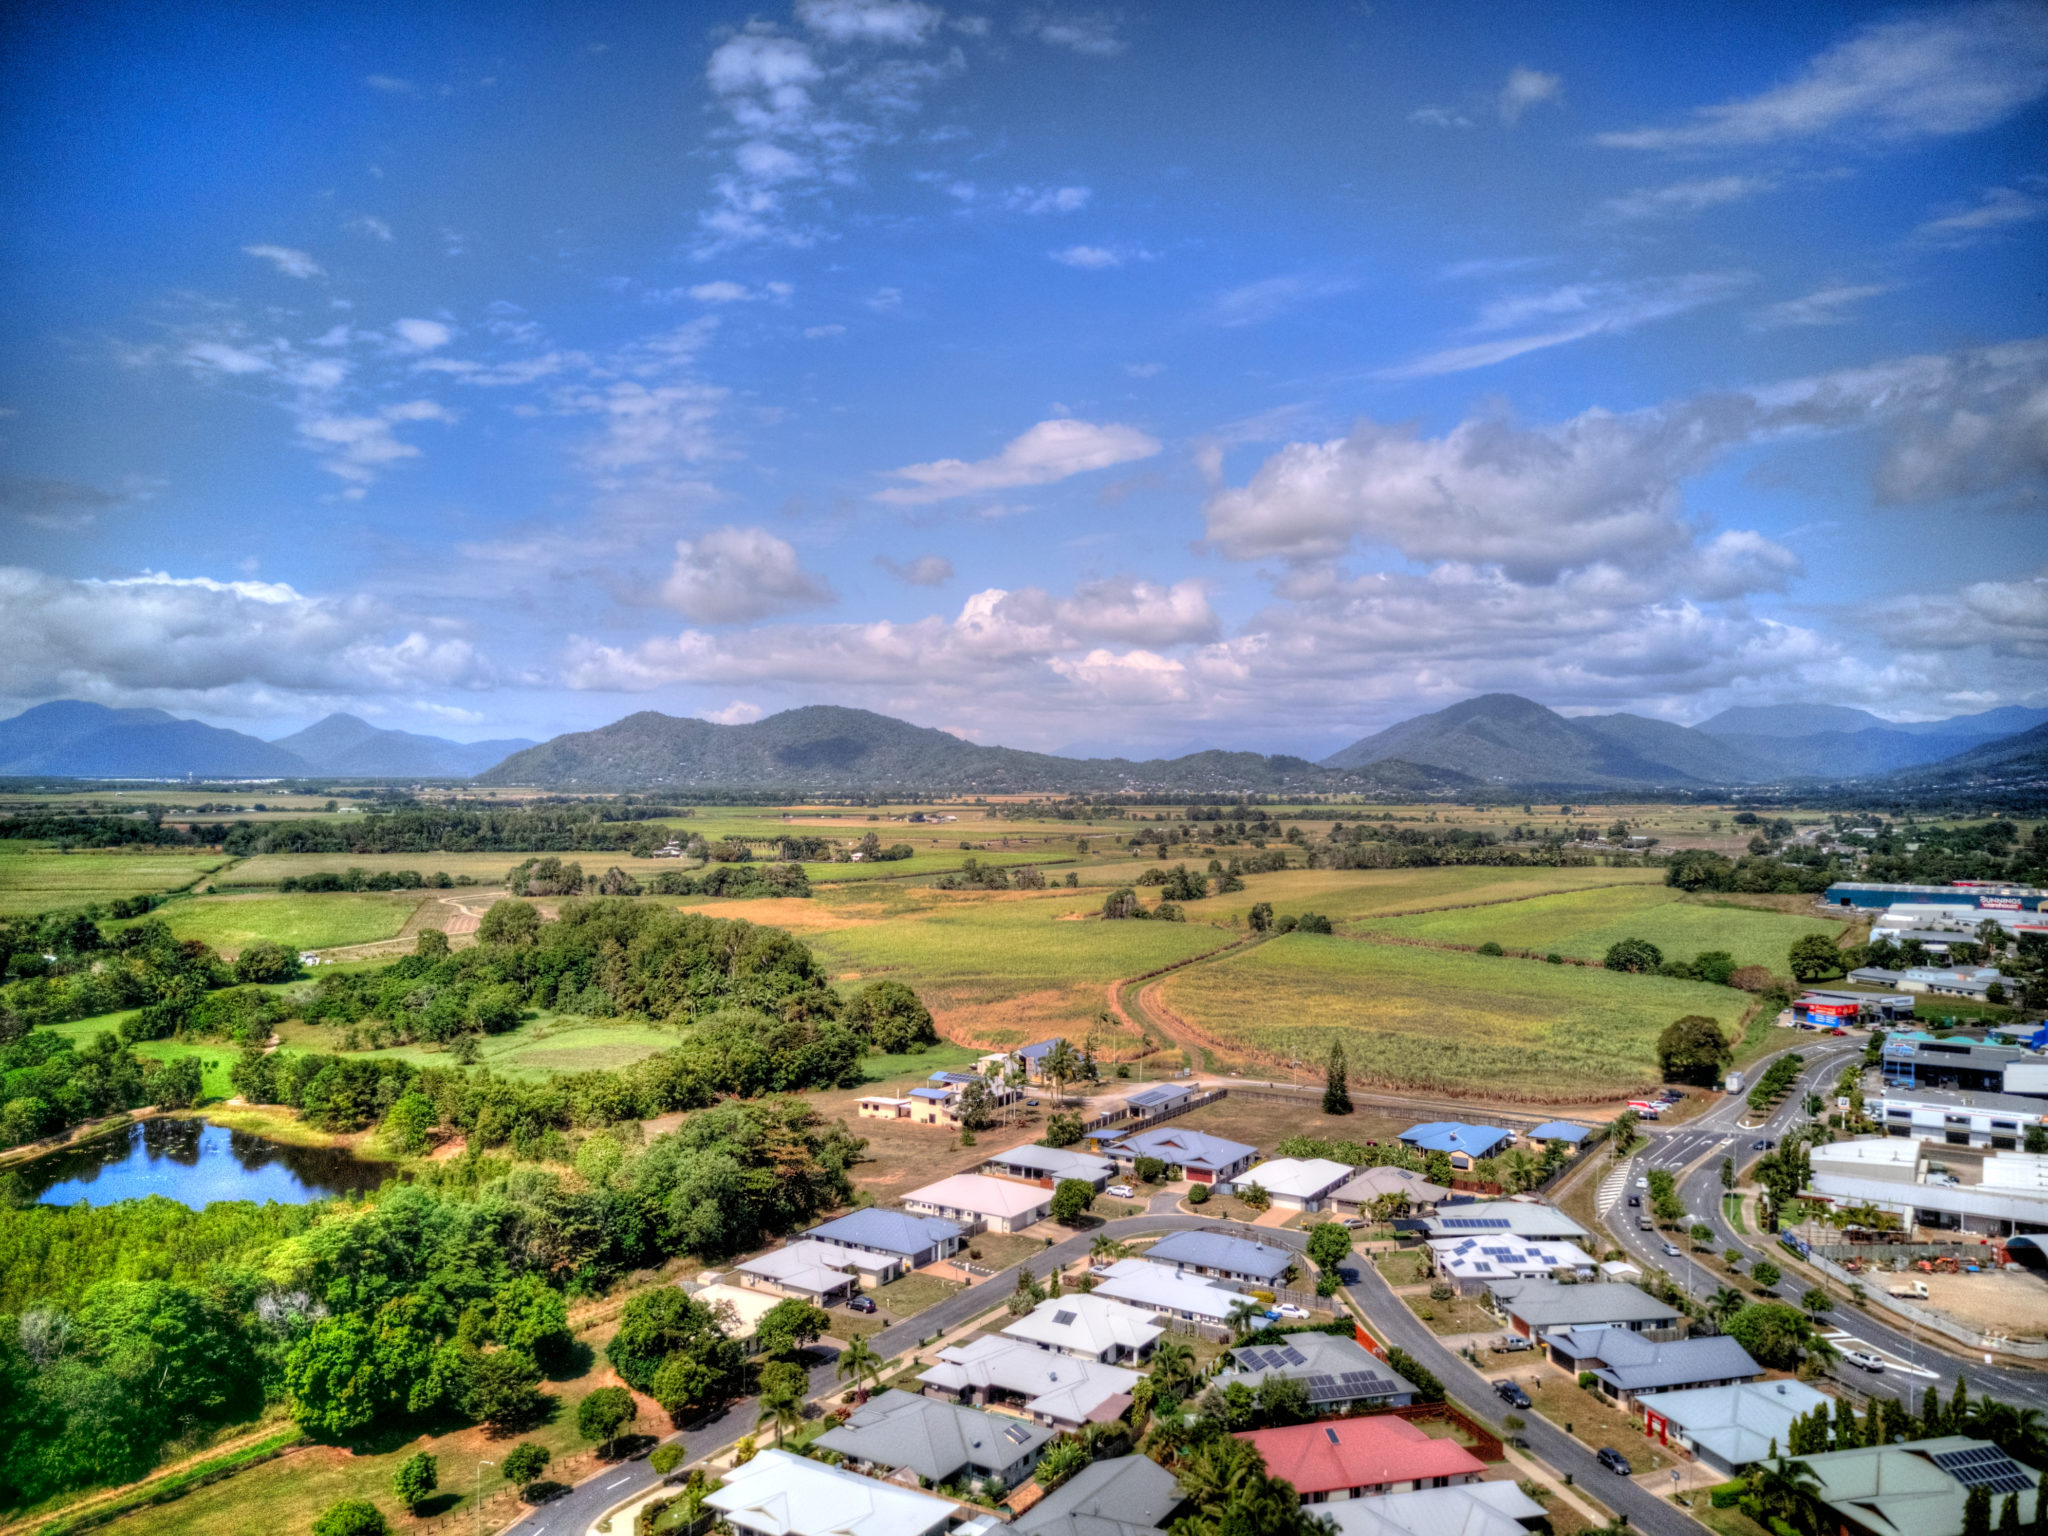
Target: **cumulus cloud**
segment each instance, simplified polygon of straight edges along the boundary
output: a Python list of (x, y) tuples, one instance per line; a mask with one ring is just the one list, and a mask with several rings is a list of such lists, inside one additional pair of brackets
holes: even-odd
[(1765, 176), (1728, 175), (1716, 177), (1689, 179), (1654, 188), (1640, 188), (1602, 203), (1600, 210), (1605, 217), (1625, 221), (1691, 215), (1715, 206), (1744, 201), (1775, 185), (1772, 178)]
[(936, 587), (951, 581), (955, 575), (954, 567), (949, 560), (937, 555), (923, 555), (905, 562), (899, 562), (885, 555), (876, 555), (875, 563), (901, 581), (913, 586)]
[(312, 598), (285, 584), (152, 574), (111, 580), (71, 579), (19, 567), (0, 568), (0, 606), (10, 643), (0, 650), (0, 693), (13, 698), (82, 697), (105, 701), (246, 697), (252, 690), (368, 694), (429, 686), (485, 687), (493, 671), (468, 640), (445, 624), (408, 619), (367, 598)]
[(307, 279), (324, 275), (324, 269), (308, 252), (271, 244), (258, 244), (241, 247), (244, 253), (271, 263), (280, 274), (299, 279)]
[(765, 712), (761, 706), (746, 701), (736, 700), (720, 709), (704, 711), (701, 718), (717, 724), (732, 725), (751, 723), (762, 718)]
[(797, 0), (796, 18), (812, 31), (838, 43), (861, 42), (908, 45), (921, 44), (944, 18), (941, 9), (911, 0)]
[(454, 330), (448, 325), (434, 319), (401, 319), (394, 323), (392, 330), (402, 350), (418, 353), (431, 352), (447, 345), (454, 339)]
[(1503, 123), (1513, 126), (1530, 107), (1540, 104), (1559, 105), (1562, 100), (1562, 80), (1560, 76), (1535, 70), (1525, 66), (1517, 66), (1510, 73), (1499, 93), (1496, 102), (1497, 111)]
[(1098, 270), (1119, 267), (1131, 260), (1150, 260), (1152, 255), (1141, 247), (1111, 246), (1076, 244), (1049, 253), (1051, 259), (1059, 264), (1082, 270)]
[(1873, 626), (1893, 641), (1942, 652), (1984, 646), (1994, 654), (2039, 660), (2048, 657), (2048, 573), (2014, 580), (1977, 582), (1948, 593), (1914, 594), (1877, 605)]
[(1005, 445), (996, 456), (978, 461), (951, 459), (909, 465), (887, 473), (911, 483), (875, 492), (873, 500), (900, 505), (925, 504), (977, 493), (1015, 487), (1053, 483), (1081, 473), (1154, 456), (1161, 451), (1161, 443), (1135, 427), (1119, 424), (1098, 425), (1069, 418), (1042, 421)]
[(675, 565), (661, 590), (661, 600), (693, 622), (715, 624), (750, 622), (773, 615), (826, 605), (835, 599), (825, 580), (803, 570), (794, 547), (764, 529), (727, 526), (709, 531), (694, 540), (677, 541)]
[(1869, 25), (1815, 57), (1793, 80), (1756, 96), (1699, 109), (1688, 124), (1601, 134), (1597, 142), (1613, 147), (1654, 151), (1739, 148), (1824, 136), (1895, 142), (1975, 131), (1996, 122), (2048, 92), (2048, 11), (2028, 0), (1993, 0), (1989, 3), (1947, 6)]

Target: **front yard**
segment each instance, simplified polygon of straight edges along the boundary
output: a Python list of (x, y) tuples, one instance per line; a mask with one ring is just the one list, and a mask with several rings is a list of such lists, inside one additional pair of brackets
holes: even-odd
[(1591, 1448), (1613, 1447), (1627, 1459), (1634, 1473), (1665, 1470), (1677, 1464), (1676, 1458), (1643, 1434), (1641, 1416), (1630, 1414), (1592, 1390), (1580, 1388), (1575, 1381), (1546, 1366), (1538, 1375), (1538, 1386), (1528, 1387), (1529, 1371), (1502, 1371), (1524, 1386), (1532, 1400), (1533, 1411), (1565, 1429)]

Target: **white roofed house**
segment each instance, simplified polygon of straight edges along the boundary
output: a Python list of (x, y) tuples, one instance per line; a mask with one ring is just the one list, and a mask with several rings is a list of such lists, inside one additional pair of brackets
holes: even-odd
[(1275, 1206), (1312, 1212), (1322, 1210), (1333, 1192), (1350, 1181), (1355, 1173), (1354, 1167), (1325, 1159), (1280, 1158), (1267, 1161), (1232, 1179), (1233, 1187), (1240, 1192), (1247, 1186), (1256, 1185), (1267, 1193)]
[(801, 1239), (734, 1266), (739, 1285), (772, 1290), (780, 1296), (796, 1296), (825, 1306), (841, 1301), (863, 1287), (883, 1284), (903, 1268), (897, 1257)]
[(1227, 1326), (1234, 1312), (1243, 1307), (1261, 1307), (1240, 1291), (1208, 1279), (1136, 1258), (1125, 1258), (1099, 1272), (1100, 1277), (1091, 1294), (1127, 1304), (1156, 1314), (1217, 1326)]
[(1165, 1328), (1147, 1311), (1093, 1294), (1070, 1294), (1048, 1299), (1002, 1330), (1003, 1336), (1082, 1359), (1111, 1364), (1148, 1357)]
[(1572, 1243), (1552, 1240), (1524, 1240), (1506, 1236), (1432, 1240), (1427, 1244), (1436, 1273), (1449, 1281), (1460, 1294), (1480, 1294), (1502, 1279), (1549, 1276), (1569, 1273), (1578, 1281), (1593, 1281), (1598, 1267), (1592, 1256)]
[(1048, 1217), (1054, 1191), (1037, 1184), (979, 1174), (959, 1174), (911, 1192), (902, 1198), (905, 1209), (920, 1215), (937, 1217), (956, 1223), (969, 1232), (988, 1231), (1004, 1233), (1017, 1232)]
[(892, 1389), (857, 1407), (844, 1423), (819, 1437), (817, 1444), (846, 1458), (857, 1469), (895, 1480), (912, 1475), (930, 1485), (977, 1483), (1009, 1489), (1027, 1478), (1056, 1431), (1006, 1415), (995, 1415), (938, 1398)]
[(705, 1505), (717, 1511), (734, 1530), (749, 1536), (939, 1536), (956, 1520), (957, 1506), (951, 1501), (850, 1472), (780, 1449), (768, 1449), (723, 1474), (723, 1486), (705, 1498)]
[(1191, 1230), (1169, 1233), (1139, 1255), (1144, 1261), (1239, 1287), (1276, 1289), (1286, 1284), (1286, 1273), (1297, 1264), (1293, 1252), (1216, 1232)]
[(1014, 1405), (1040, 1423), (1071, 1431), (1090, 1423), (1114, 1421), (1129, 1406), (1131, 1389), (1140, 1378), (1136, 1371), (1043, 1349), (1029, 1342), (997, 1336), (985, 1336), (938, 1351), (937, 1363), (918, 1377), (927, 1394), (962, 1402)]
[(1099, 1194), (1115, 1174), (1115, 1164), (1109, 1158), (1079, 1150), (1028, 1144), (992, 1154), (983, 1162), (982, 1171), (987, 1175), (1035, 1183), (1050, 1189), (1066, 1179), (1079, 1179), (1089, 1183)]

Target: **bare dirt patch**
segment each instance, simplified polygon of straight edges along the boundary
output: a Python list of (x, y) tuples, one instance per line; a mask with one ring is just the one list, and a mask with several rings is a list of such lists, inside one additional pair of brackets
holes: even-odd
[(1965, 1325), (1986, 1333), (2015, 1338), (2048, 1336), (2048, 1282), (2031, 1273), (1994, 1272), (1975, 1275), (1961, 1274), (1915, 1274), (1912, 1278), (1924, 1281), (1929, 1291), (1928, 1305)]

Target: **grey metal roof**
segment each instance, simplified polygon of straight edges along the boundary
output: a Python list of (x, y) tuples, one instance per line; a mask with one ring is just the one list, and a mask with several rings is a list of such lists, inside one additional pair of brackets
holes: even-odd
[(1083, 1168), (1092, 1176), (1106, 1174), (1114, 1169), (1113, 1161), (1095, 1154), (1035, 1144), (1027, 1144), (988, 1155), (987, 1163), (991, 1165), (1041, 1170), (1051, 1175)]
[(1317, 1332), (1288, 1334), (1280, 1345), (1244, 1345), (1230, 1352), (1236, 1367), (1231, 1377), (1253, 1387), (1273, 1376), (1299, 1380), (1307, 1387), (1310, 1404), (1343, 1402), (1413, 1393), (1416, 1388), (1353, 1339)]
[(1593, 1372), (1622, 1391), (1634, 1392), (1761, 1376), (1763, 1370), (1733, 1337), (1721, 1336), (1658, 1342), (1624, 1329), (1601, 1327), (1563, 1330), (1545, 1337), (1545, 1343), (1563, 1343), (1567, 1353), (1580, 1359), (1591, 1355), (1604, 1363)]
[(805, 1235), (814, 1239), (831, 1240), (879, 1251), (911, 1256), (921, 1253), (938, 1243), (962, 1237), (963, 1229), (949, 1221), (874, 1208), (859, 1210), (810, 1230)]
[(982, 1475), (997, 1473), (1019, 1461), (1055, 1436), (1055, 1430), (1007, 1415), (998, 1415), (893, 1388), (856, 1409), (844, 1424), (819, 1437), (818, 1443), (853, 1459), (891, 1468), (907, 1466), (934, 1483), (949, 1482), (967, 1467)]
[(1920, 1106), (1936, 1109), (1975, 1110), (1984, 1112), (2039, 1116), (2048, 1110), (2048, 1103), (2039, 1098), (1990, 1092), (1979, 1092), (1923, 1087), (1886, 1086), (1879, 1095), (1881, 1103), (1903, 1107)]
[(1258, 1148), (1181, 1126), (1169, 1126), (1140, 1131), (1117, 1143), (1117, 1150), (1131, 1156), (1153, 1156), (1171, 1164), (1217, 1169), (1230, 1166), (1253, 1155)]
[(1192, 1096), (1194, 1089), (1178, 1085), (1161, 1085), (1141, 1090), (1129, 1096), (1127, 1104), (1135, 1107), (1148, 1108)]
[(1146, 1529), (1160, 1528), (1182, 1500), (1175, 1476), (1145, 1456), (1131, 1455), (1093, 1462), (1015, 1521), (1012, 1529), (1021, 1532), (1057, 1531), (1070, 1519), (1105, 1521)]
[(1214, 1232), (1182, 1231), (1170, 1234), (1157, 1242), (1142, 1256), (1156, 1262), (1170, 1262), (1276, 1279), (1294, 1260), (1289, 1251)]
[(1608, 1283), (1565, 1285), (1549, 1279), (1534, 1279), (1518, 1282), (1505, 1282), (1492, 1288), (1503, 1310), (1539, 1330), (1567, 1327), (1584, 1327), (1607, 1323), (1653, 1322), (1664, 1319), (1676, 1320), (1679, 1310), (1627, 1283)]

